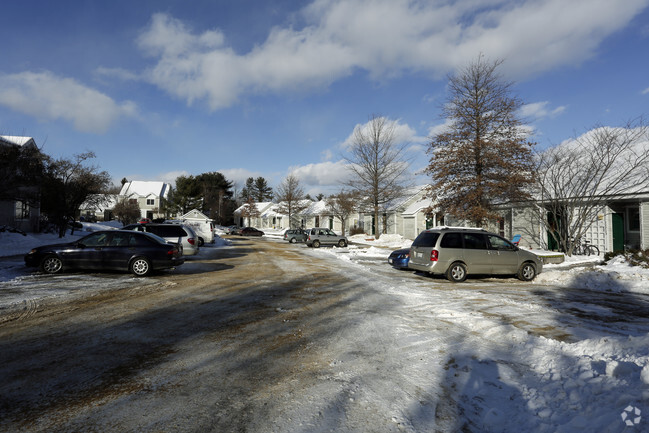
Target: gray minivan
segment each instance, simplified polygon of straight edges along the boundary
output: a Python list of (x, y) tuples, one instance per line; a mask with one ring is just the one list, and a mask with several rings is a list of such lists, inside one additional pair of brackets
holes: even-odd
[(445, 275), (447, 279), (453, 282), (460, 282), (465, 280), (468, 274), (503, 275), (512, 274), (524, 281), (532, 281), (542, 270), (543, 264), (541, 258), (531, 252), (520, 249), (509, 241), (500, 236), (481, 229), (443, 227), (426, 230), (420, 233), (411, 246), (408, 268), (433, 274)]

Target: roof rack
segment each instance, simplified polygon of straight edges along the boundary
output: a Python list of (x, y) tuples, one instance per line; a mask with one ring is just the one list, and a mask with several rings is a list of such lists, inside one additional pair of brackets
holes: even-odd
[(430, 229), (449, 230), (474, 230), (487, 231), (485, 228), (481, 227), (468, 227), (448, 226), (436, 226), (438, 227), (433, 227)]

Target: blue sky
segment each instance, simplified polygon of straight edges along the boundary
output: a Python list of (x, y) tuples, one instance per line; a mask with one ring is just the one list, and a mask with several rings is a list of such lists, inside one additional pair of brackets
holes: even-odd
[(409, 144), (413, 172), (427, 165), (426, 141), (442, 124), (439, 105), (444, 101), (448, 74), (483, 55), (504, 60), (500, 72), (516, 83), (514, 91), (525, 103), (523, 113), (540, 148), (557, 144), (598, 124), (616, 126), (647, 113), (649, 105), (649, 0), (519, 0), (414, 1), (396, 0), (234, 1), (230, 0), (46, 1), (4, 1), (1, 7), (0, 48), (4, 62), (0, 74), (0, 135), (31, 135), (48, 155), (67, 157), (90, 150), (97, 154), (96, 164), (115, 179), (172, 181), (178, 176), (218, 170), (240, 187), (248, 176), (264, 176), (274, 187), (290, 172), (298, 174), (307, 193), (334, 192), (346, 174), (341, 157), (355, 127), (364, 125), (371, 115), (383, 115), (396, 122), (401, 135)]

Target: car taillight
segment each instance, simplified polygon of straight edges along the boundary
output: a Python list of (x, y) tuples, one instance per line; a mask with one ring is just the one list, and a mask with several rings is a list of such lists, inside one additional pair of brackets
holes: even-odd
[(438, 261), (438, 257), (439, 253), (438, 251), (433, 249), (431, 252), (430, 261)]
[(189, 244), (194, 245), (195, 243), (195, 239), (193, 238), (188, 238), (187, 240)]
[(176, 252), (176, 249), (175, 248), (167, 251), (167, 255), (173, 256)]

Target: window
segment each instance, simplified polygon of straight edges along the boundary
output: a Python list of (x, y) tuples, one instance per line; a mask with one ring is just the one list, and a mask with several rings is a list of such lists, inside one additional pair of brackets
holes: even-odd
[[(411, 246), (418, 247), (434, 247), (436, 243), (439, 236), (439, 233), (426, 232), (422, 232), (415, 240)], [(447, 235), (446, 234), (445, 239)]]
[(154, 206), (155, 204), (155, 199), (147, 199), (146, 201), (146, 205), (149, 206)]
[(627, 209), (627, 221), (628, 231), (633, 232), (640, 232), (640, 216), (639, 207), (632, 207)]
[(16, 201), (15, 204), (15, 219), (18, 220), (28, 220), (30, 217), (30, 208), (29, 206), (26, 202), (22, 201)]
[(487, 249), (486, 238), (483, 234), (464, 233), (464, 237), (465, 249)]
[(82, 244), (88, 247), (97, 247), (106, 246), (108, 239), (108, 233), (96, 233), (86, 237), (82, 239)]
[(515, 248), (511, 243), (504, 239), (500, 237), (491, 235), (487, 235), (492, 249), (501, 250), (515, 250)]
[(443, 248), (462, 248), (462, 238), (460, 233), (446, 233), (443, 238), (440, 246)]

